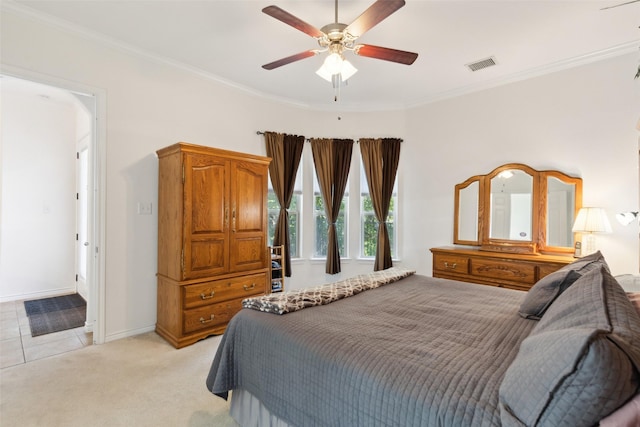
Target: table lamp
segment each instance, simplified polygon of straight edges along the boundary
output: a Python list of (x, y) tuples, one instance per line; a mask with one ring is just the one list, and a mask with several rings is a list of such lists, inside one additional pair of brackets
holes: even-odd
[(575, 232), (579, 232), (584, 234), (583, 239), (582, 256), (585, 256), (595, 252), (596, 248), (595, 237), (594, 233), (610, 233), (612, 230), (608, 219), (604, 209), (597, 207), (584, 207), (580, 209), (573, 226), (572, 231)]

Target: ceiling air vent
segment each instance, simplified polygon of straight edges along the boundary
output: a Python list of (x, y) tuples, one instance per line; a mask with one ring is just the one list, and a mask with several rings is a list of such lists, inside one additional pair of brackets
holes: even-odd
[(483, 59), (472, 63), (466, 64), (470, 71), (474, 72), (483, 69), (496, 65), (497, 63), (494, 57), (488, 57), (490, 58)]

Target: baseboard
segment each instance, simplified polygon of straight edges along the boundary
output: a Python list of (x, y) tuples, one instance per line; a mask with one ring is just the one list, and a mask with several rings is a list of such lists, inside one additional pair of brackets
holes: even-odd
[(87, 333), (92, 333), (93, 331), (93, 329), (94, 323), (90, 322), (85, 322), (84, 327), (84, 331)]
[(5, 296), (0, 296), (0, 303), (23, 300), (31, 300), (52, 297), (73, 293), (77, 292), (74, 286), (70, 288), (64, 288), (42, 291), (30, 293), (21, 294)]
[(113, 334), (107, 334), (105, 337), (105, 343), (108, 342), (141, 334), (151, 332), (155, 330), (155, 324), (151, 325), (151, 326), (124, 331)]

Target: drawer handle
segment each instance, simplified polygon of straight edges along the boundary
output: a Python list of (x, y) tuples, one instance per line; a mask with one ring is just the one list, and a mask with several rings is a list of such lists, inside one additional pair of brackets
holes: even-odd
[(454, 263), (451, 265), (450, 266), (448, 262), (444, 262), (444, 264), (445, 268), (456, 269), (457, 265), (457, 263)]
[(251, 286), (245, 285), (243, 285), (244, 290), (246, 291), (253, 290), (255, 287), (256, 286), (254, 282)]
[(215, 316), (214, 314), (211, 314), (210, 319), (208, 319), (208, 320), (203, 317), (202, 316), (199, 320), (201, 324), (205, 324), (213, 321)]
[(210, 295), (206, 295), (203, 293), (200, 294), (200, 296), (202, 300), (210, 299), (214, 297), (215, 291), (211, 291)]

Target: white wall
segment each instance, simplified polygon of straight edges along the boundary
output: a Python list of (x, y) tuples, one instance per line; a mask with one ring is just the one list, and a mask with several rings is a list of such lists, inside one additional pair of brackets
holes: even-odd
[[(153, 329), (156, 320), (157, 162), (154, 151), (179, 140), (264, 155), (264, 139), (256, 135), (255, 130), (272, 130), (306, 135), (340, 137), (392, 136), (404, 139), (399, 176), (402, 220), (400, 231), (402, 264), (429, 275), (432, 268), (428, 248), (452, 242), (453, 186), (471, 175), (487, 172), (503, 162), (519, 161), (536, 168), (556, 168), (585, 177), (585, 202), (604, 206), (614, 212), (638, 207), (637, 136), (633, 128), (637, 119), (637, 89), (629, 75), (635, 67), (635, 58), (627, 56), (418, 108), (406, 112), (366, 113), (318, 112), (271, 102), (185, 71), (134, 55), (6, 11), (2, 17), (2, 63), (16, 69), (23, 69), (105, 90), (107, 99), (106, 244), (106, 340)], [(615, 233), (602, 240), (617, 272), (638, 271), (637, 230), (614, 227)], [(294, 264), (294, 285), (325, 282), (324, 264), (305, 261)], [(370, 269), (371, 264), (354, 261), (343, 264), (343, 276)], [(152, 216), (136, 215), (137, 202), (153, 202), (154, 212)], [(604, 155), (601, 146), (608, 144)]]
[[(153, 329), (156, 318), (156, 283), (157, 219), (155, 206), (157, 201), (157, 160), (154, 151), (178, 141), (182, 141), (264, 155), (265, 151), (263, 138), (255, 134), (256, 130), (271, 130), (315, 136), (359, 137), (364, 136), (403, 136), (404, 117), (402, 113), (345, 114), (324, 112), (320, 113), (273, 103), (215, 82), (209, 79), (130, 54), (123, 50), (103, 45), (10, 12), (3, 12), (2, 17), (2, 63), (14, 70), (21, 69), (104, 90), (107, 98), (106, 220), (106, 284), (106, 340)], [(137, 202), (153, 202), (153, 215), (136, 215)], [(303, 270), (299, 277), (318, 277)], [(324, 272), (324, 265), (315, 265), (319, 271)]]
[(404, 180), (404, 194), (425, 196), (406, 198), (404, 224), (416, 224), (419, 238), (406, 243), (405, 261), (411, 265), (422, 264), (421, 271), (431, 271), (431, 262), (428, 247), (451, 244), (453, 232), (453, 186), (473, 175), (488, 173), (501, 164), (513, 162), (525, 163), (538, 170), (557, 169), (583, 178), (583, 206), (602, 206), (607, 210), (613, 229), (613, 234), (598, 236), (597, 242), (615, 274), (638, 273), (638, 225), (623, 227), (614, 220), (614, 213), (638, 209), (638, 132), (635, 127), (640, 115), (640, 83), (632, 78), (638, 62), (637, 54), (618, 57), (515, 83), (410, 110), (407, 115), (407, 136), (413, 143), (405, 146), (403, 171), (425, 171), (420, 180)]
[(74, 258), (75, 232), (75, 169), (76, 111), (72, 106), (58, 103), (36, 95), (28, 96), (2, 88), (2, 99), (2, 203), (0, 207), (0, 297), (7, 299), (17, 296), (24, 298), (34, 298), (76, 291)]

